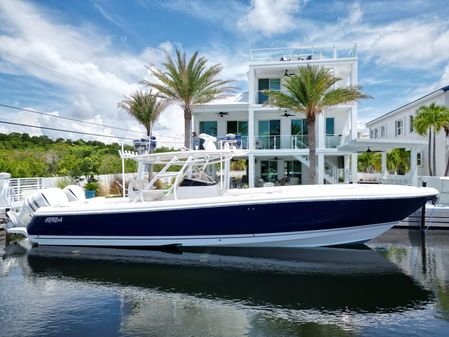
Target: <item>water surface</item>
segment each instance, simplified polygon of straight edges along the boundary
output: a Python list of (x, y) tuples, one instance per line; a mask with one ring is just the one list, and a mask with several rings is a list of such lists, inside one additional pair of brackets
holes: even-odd
[(449, 329), (449, 231), (428, 231), (423, 241), (419, 231), (401, 230), (390, 231), (364, 247), (352, 248), (200, 250), (185, 252), (136, 251), (71, 247), (39, 247), (25, 250), (26, 242), (0, 247), (3, 253), (0, 265), (0, 336), (252, 336), (447, 336)]

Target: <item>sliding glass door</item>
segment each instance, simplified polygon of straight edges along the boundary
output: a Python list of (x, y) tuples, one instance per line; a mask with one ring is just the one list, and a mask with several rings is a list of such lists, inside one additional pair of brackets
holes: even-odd
[(257, 145), (259, 149), (280, 149), (280, 120), (260, 120), (258, 125), (259, 129), (258, 143)]

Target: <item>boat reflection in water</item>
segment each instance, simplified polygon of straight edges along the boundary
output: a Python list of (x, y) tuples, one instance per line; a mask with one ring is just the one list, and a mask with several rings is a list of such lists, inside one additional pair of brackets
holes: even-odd
[(363, 313), (385, 313), (416, 308), (418, 304), (425, 304), (431, 297), (431, 293), (417, 284), (393, 264), (374, 251), (366, 247), (362, 249), (330, 248), (284, 249), (216, 249), (212, 251), (192, 251), (175, 254), (167, 252), (75, 247), (35, 247), (28, 253), (28, 262), (35, 276), (48, 277), (55, 276), (91, 282), (132, 287), (147, 288), (169, 293), (179, 293), (200, 298), (232, 301), (244, 305), (298, 310), (315, 309), (319, 311), (345, 311)]

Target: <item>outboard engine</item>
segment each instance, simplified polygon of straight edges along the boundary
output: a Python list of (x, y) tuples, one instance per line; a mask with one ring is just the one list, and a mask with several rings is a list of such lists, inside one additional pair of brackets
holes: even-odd
[(83, 189), (80, 186), (76, 185), (67, 185), (63, 190), (63, 191), (67, 197), (69, 202), (74, 201), (81, 201), (85, 200), (85, 193)]
[(28, 197), (24, 199), (23, 204), (19, 212), (9, 211), (7, 214), (14, 226), (15, 227), (23, 227), (27, 226), (31, 219), (34, 213), (41, 207), (56, 206), (64, 204), (68, 202), (68, 199), (65, 193), (61, 189), (56, 187), (51, 188), (43, 189)]

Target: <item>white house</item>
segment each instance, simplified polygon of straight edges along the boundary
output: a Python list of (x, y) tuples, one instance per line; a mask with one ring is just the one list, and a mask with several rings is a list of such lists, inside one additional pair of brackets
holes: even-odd
[[(389, 112), (367, 123), (370, 134), (370, 139), (381, 140), (389, 139), (393, 142), (416, 141), (420, 140), (425, 142), (425, 146), (418, 150), (417, 156), (418, 174), (424, 176), (429, 175), (428, 158), (427, 146), (429, 138), (418, 135), (413, 127), (413, 119), (417, 111), (421, 106), (433, 103), (440, 105), (449, 107), (449, 86), (445, 86), (418, 99)], [(435, 175), (439, 176), (443, 176), (444, 174), (449, 154), (449, 138), (447, 138), (445, 132), (441, 131), (436, 136), (436, 170)]]
[[(248, 75), (248, 93), (226, 98), (196, 108), (193, 113), (193, 130), (199, 133), (205, 133), (219, 137), (232, 133), (241, 135), (243, 139), (243, 147), (249, 150), (247, 159), (248, 183), (250, 187), (262, 185), (267, 182), (297, 184), (308, 184), (308, 162), (307, 129), (304, 115), (265, 105), (267, 99), (262, 90), (284, 90), (284, 78), (298, 71), (299, 67), (309, 64), (328, 67), (341, 79), (335, 87), (357, 86), (357, 62), (356, 45), (348, 47), (321, 47), (266, 49), (254, 49), (250, 51)], [(356, 154), (352, 152), (338, 149), (339, 146), (357, 137), (357, 103), (329, 108), (320, 114), (316, 124), (318, 175), (319, 183), (328, 183), (347, 182), (351, 179), (356, 182), (357, 171)]]

